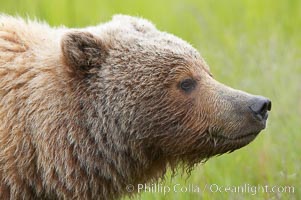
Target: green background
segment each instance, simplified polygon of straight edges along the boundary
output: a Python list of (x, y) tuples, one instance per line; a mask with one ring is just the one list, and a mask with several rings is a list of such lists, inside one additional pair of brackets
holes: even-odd
[[(199, 0), (154, 0), (150, 1), (118, 0), (105, 1), (53, 0), (44, 1), (40, 0), (0, 0), (0, 12), (43, 20), (54, 26), (65, 25), (71, 27), (82, 27), (108, 21), (113, 14), (120, 13), (144, 17), (152, 21), (161, 30), (170, 32), (186, 40), (199, 50), (210, 66), (216, 79), (232, 87), (269, 97), (273, 103), (267, 128), (249, 145), (233, 153), (210, 159), (207, 163), (198, 165), (192, 172), (189, 177), (180, 171), (176, 176), (171, 177), (169, 172), (161, 184), (172, 189), (175, 184), (180, 184), (187, 187), (191, 185), (199, 187), (201, 191), (197, 193), (191, 192), (170, 192), (165, 194), (158, 192), (146, 192), (134, 197), (137, 199), (232, 199), (301, 199), (301, 146), (301, 48), (301, 1), (293, 0)], [(210, 187), (213, 183), (222, 186), (266, 186), (287, 186), (294, 186), (294, 192), (287, 193), (281, 192), (259, 192), (255, 194), (251, 192), (211, 192)], [(215, 190), (214, 184), (211, 189)]]

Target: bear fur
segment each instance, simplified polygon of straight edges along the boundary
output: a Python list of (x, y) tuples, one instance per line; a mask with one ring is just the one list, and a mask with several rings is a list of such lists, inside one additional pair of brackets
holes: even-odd
[(141, 18), (119, 15), (115, 16), (110, 22), (96, 26), (79, 29), (71, 29), (64, 27), (52, 28), (41, 22), (1, 15), (0, 20), (0, 179), (0, 199), (115, 199), (127, 194), (126, 185), (144, 183), (162, 177), (168, 167), (175, 168), (180, 164), (189, 167), (212, 156), (232, 151), (247, 145), (265, 126), (265, 122), (255, 119), (249, 108), (257, 97), (228, 87), (214, 80), (206, 63), (197, 51), (186, 42), (170, 34), (157, 30), (153, 24)]

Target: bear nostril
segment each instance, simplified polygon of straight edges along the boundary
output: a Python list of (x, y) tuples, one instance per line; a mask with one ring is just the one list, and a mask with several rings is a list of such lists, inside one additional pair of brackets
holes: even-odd
[(267, 112), (271, 110), (271, 101), (269, 99), (262, 97), (257, 97), (253, 100), (253, 104), (249, 107), (253, 112), (258, 119), (261, 120), (266, 119), (267, 117)]
[(267, 109), (268, 107), (268, 111), (271, 111), (272, 105), (272, 103), (269, 99), (267, 103), (268, 104)]

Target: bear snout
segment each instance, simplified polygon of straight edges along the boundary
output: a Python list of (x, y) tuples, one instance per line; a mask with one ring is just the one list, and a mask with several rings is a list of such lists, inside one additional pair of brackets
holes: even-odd
[(270, 100), (264, 97), (260, 96), (255, 96), (251, 101), (251, 105), (249, 106), (250, 110), (253, 114), (256, 119), (260, 121), (266, 121), (268, 117), (268, 111), (272, 110), (271, 109), (271, 106), (272, 104)]

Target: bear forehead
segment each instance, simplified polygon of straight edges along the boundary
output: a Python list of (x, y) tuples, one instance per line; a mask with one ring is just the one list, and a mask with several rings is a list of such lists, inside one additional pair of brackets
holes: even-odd
[(155, 28), (154, 24), (147, 20), (142, 18), (124, 15), (118, 14), (120, 15), (114, 15), (112, 20), (111, 23), (115, 23), (116, 24), (118, 28), (126, 28), (140, 32), (145, 33), (150, 32), (157, 31), (156, 26)]
[(103, 37), (105, 38), (105, 41), (109, 41), (114, 47), (114, 44), (119, 46), (130, 47), (139, 46), (138, 50), (139, 49), (143, 48), (151, 50), (153, 49), (157, 52), (163, 53), (166, 52), (173, 53), (176, 55), (180, 55), (198, 59), (202, 59), (198, 51), (185, 41), (169, 33), (164, 32), (160, 31), (156, 28), (154, 24), (147, 20), (142, 18), (129, 16), (125, 15), (115, 15), (112, 20), (104, 24), (94, 27), (98, 30), (93, 30), (94, 33), (97, 32)]

